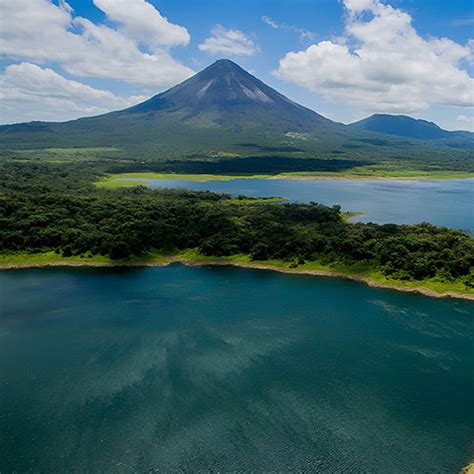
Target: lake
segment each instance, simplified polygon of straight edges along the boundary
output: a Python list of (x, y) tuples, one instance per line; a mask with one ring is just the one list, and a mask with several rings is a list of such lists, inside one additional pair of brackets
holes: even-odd
[(456, 472), (471, 459), (474, 430), (472, 403), (473, 383), (474, 304), (465, 301), (441, 300), (367, 287), (359, 283), (258, 270), (174, 265), (166, 268), (118, 269), (34, 269), (0, 273), (0, 471), (82, 472), (209, 471), (418, 472)]
[(345, 211), (358, 211), (367, 213), (353, 219), (362, 222), (368, 222), (406, 224), (413, 224), (425, 221), (437, 225), (467, 230), (474, 234), (474, 179), (426, 180), (365, 180), (335, 179), (296, 180), (286, 179), (237, 179), (226, 181), (215, 181), (203, 182), (176, 180), (146, 179), (146, 185), (153, 189), (164, 188), (186, 188), (196, 190), (206, 190), (237, 195), (241, 194), (254, 197), (284, 197), (293, 202), (317, 202), (328, 205), (340, 204)]

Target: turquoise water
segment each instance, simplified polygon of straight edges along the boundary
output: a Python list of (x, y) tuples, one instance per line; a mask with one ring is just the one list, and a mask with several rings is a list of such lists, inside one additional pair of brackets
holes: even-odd
[(472, 404), (473, 382), (474, 304), (467, 302), (434, 299), (367, 287), (353, 282), (230, 268), (192, 268), (176, 265), (167, 268), (113, 269), (42, 269), (4, 272), (0, 274), (0, 471), (81, 472), (214, 471), (413, 472), (457, 472), (471, 458), (474, 427)]
[(255, 197), (270, 197), (277, 196), (284, 197), (296, 202), (309, 202), (313, 201), (328, 205), (340, 204), (345, 211), (359, 211), (367, 213), (354, 219), (363, 222), (413, 224), (425, 221), (437, 225), (468, 230), (474, 234), (474, 179), (429, 180), (308, 180), (262, 179), (238, 179), (227, 181), (196, 182), (192, 181), (148, 179), (148, 186), (152, 188), (168, 188), (173, 187), (229, 193), (234, 195), (242, 194)]

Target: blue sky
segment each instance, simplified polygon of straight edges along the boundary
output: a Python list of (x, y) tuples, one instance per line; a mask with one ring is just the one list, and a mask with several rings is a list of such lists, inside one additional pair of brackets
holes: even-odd
[(0, 14), (3, 19), (0, 35), (2, 112), (0, 118), (3, 123), (33, 120), (65, 120), (124, 107), (166, 89), (220, 58), (230, 58), (290, 98), (335, 120), (347, 123), (374, 113), (402, 113), (434, 121), (448, 129), (473, 129), (474, 2), (469, 0), (202, 0), (17, 0), (0, 3)]

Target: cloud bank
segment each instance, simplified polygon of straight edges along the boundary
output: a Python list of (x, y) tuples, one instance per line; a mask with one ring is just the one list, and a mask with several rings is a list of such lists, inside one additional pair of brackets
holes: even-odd
[(316, 43), (301, 51), (287, 53), (279, 62), (279, 66), (275, 73), (280, 78), (319, 93), (329, 99), (364, 107), (364, 110), (411, 113), (421, 111), (432, 105), (470, 107), (474, 106), (474, 81), (463, 67), (463, 62), (472, 61), (473, 43), (462, 45), (447, 38), (422, 38), (412, 26), (412, 19), (408, 13), (376, 0), (343, 0), (346, 11), (345, 22), (345, 34), (336, 40)]
[(0, 16), (2, 20), (0, 43), (0, 54), (12, 59), (19, 59), (42, 64), (55, 64), (70, 74), (81, 77), (92, 77), (124, 81), (128, 83), (159, 88), (170, 86), (189, 77), (193, 71), (175, 60), (170, 53), (170, 47), (189, 44), (190, 35), (184, 27), (172, 24), (165, 18), (150, 4), (144, 0), (111, 1), (107, 0), (93, 0), (95, 6), (103, 11), (113, 26), (95, 24), (87, 19), (79, 16), (73, 16), (73, 9), (63, 0), (57, 6), (49, 0), (16, 0), (0, 2)]
[(141, 96), (134, 96), (126, 98), (116, 96), (109, 91), (97, 89), (73, 80), (68, 80), (51, 69), (43, 68), (30, 63), (24, 62), (8, 66), (0, 79), (0, 98), (2, 106), (1, 118), (8, 117), (8, 123), (35, 120), (67, 120), (83, 116), (97, 115), (111, 110), (125, 108), (145, 99)]
[(66, 120), (88, 115), (93, 115), (128, 106), (142, 100), (143, 96), (119, 97), (108, 91), (98, 89), (66, 77), (68, 75), (80, 78), (95, 78), (117, 81), (154, 91), (171, 86), (191, 76), (194, 72), (172, 57), (171, 48), (190, 44), (190, 36), (186, 28), (172, 23), (151, 4), (144, 0), (93, 0), (94, 5), (106, 15), (107, 24), (95, 24), (86, 18), (74, 15), (74, 11), (65, 0), (60, 0), (58, 6), (50, 0), (17, 0), (13, 1), (0, 1), (0, 56), (21, 63), (8, 65), (0, 77), (0, 91), (2, 102), (1, 121), (5, 123), (33, 120)]

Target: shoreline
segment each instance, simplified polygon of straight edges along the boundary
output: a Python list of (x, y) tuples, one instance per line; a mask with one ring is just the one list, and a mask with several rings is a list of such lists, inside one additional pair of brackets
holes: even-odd
[(5, 271), (38, 268), (108, 268), (116, 268), (165, 267), (174, 264), (180, 264), (191, 267), (196, 266), (224, 266), (229, 266), (239, 268), (272, 271), (287, 274), (312, 276), (326, 278), (333, 278), (361, 283), (372, 288), (378, 288), (407, 293), (417, 294), (429, 297), (441, 299), (460, 299), (468, 301), (474, 301), (474, 294), (465, 294), (454, 291), (448, 291), (440, 293), (430, 289), (422, 287), (409, 287), (401, 285), (380, 282), (365, 276), (327, 270), (319, 270), (283, 268), (271, 264), (257, 263), (251, 263), (228, 260), (194, 260), (183, 257), (176, 256), (167, 258), (163, 261), (135, 262), (60, 261), (20, 263), (0, 264), (0, 271)]
[(170, 180), (202, 182), (223, 181), (230, 181), (238, 179), (299, 180), (309, 180), (313, 181), (322, 180), (354, 180), (383, 181), (418, 181), (434, 180), (438, 181), (458, 179), (474, 179), (474, 174), (466, 173), (454, 173), (450, 176), (446, 175), (427, 174), (419, 176), (394, 176), (372, 175), (316, 174), (281, 173), (276, 175), (268, 174), (240, 175), (204, 174), (137, 172), (124, 173), (110, 174), (100, 179), (93, 184), (98, 188), (112, 189), (122, 187), (129, 187), (147, 183), (150, 179), (159, 180)]

